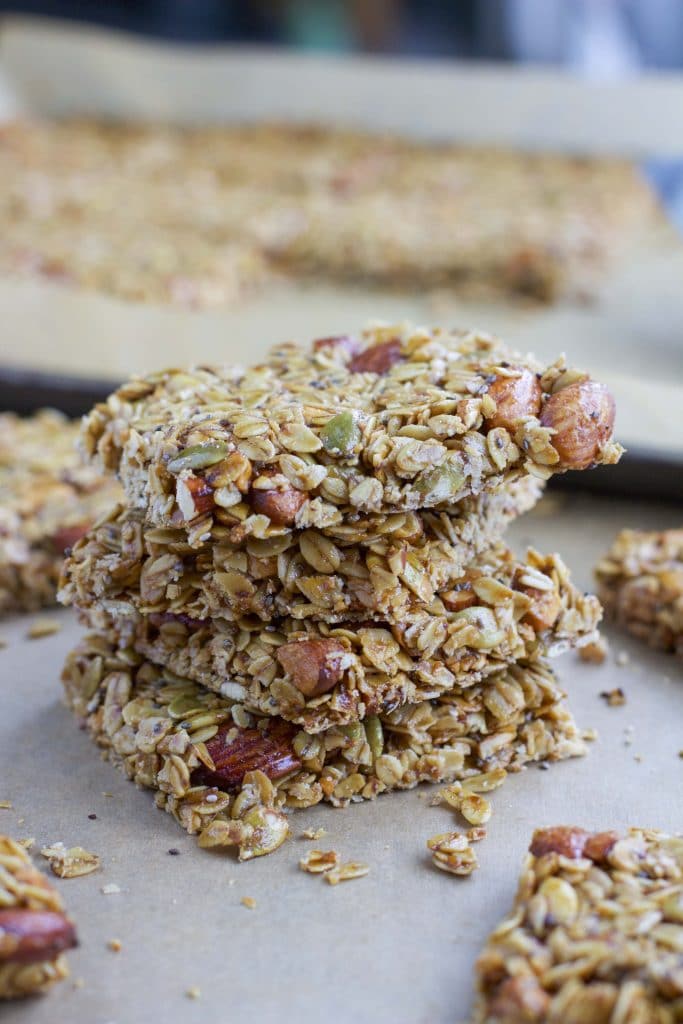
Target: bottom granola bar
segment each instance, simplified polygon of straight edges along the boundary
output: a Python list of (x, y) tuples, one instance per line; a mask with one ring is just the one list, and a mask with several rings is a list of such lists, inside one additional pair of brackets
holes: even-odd
[(23, 846), (6, 836), (0, 834), (0, 999), (16, 998), (43, 992), (55, 982), (69, 976), (64, 952), (77, 944), (75, 927), (65, 914), (61, 898), (45, 878), (32, 864)]
[(100, 635), (89, 635), (69, 656), (62, 676), (68, 702), (112, 761), (137, 783), (157, 791), (157, 804), (170, 812), (189, 833), (199, 833), (200, 845), (239, 845), (242, 858), (269, 852), (283, 841), (289, 829), (281, 808), (305, 808), (325, 800), (338, 807), (391, 790), (412, 788), (420, 782), (462, 779), (480, 773), (516, 771), (532, 760), (557, 760), (585, 753), (583, 744), (553, 673), (543, 664), (512, 666), (495, 680), (391, 712), (312, 735), (280, 719), (249, 713), (242, 704), (226, 699), (145, 660), (131, 650), (120, 650)]
[(620, 625), (651, 646), (683, 656), (683, 529), (672, 529), (659, 532), (624, 530), (617, 537), (610, 551), (598, 564), (595, 571), (600, 587), (600, 594), (608, 614)]
[(474, 1017), (477, 1024), (676, 1024), (683, 1021), (683, 838), (652, 830), (632, 829), (624, 834), (610, 831), (590, 833), (576, 827), (562, 826), (535, 831), (512, 912), (493, 933), (476, 966), (479, 1001)]

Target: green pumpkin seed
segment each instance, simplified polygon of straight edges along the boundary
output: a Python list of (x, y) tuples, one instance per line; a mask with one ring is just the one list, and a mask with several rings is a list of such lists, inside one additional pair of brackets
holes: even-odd
[(374, 715), (366, 718), (364, 722), (366, 737), (372, 753), (373, 761), (380, 757), (382, 753), (384, 745), (384, 738), (382, 725), (378, 716)]
[(422, 494), (429, 497), (434, 502), (450, 499), (461, 490), (465, 482), (465, 476), (459, 467), (452, 462), (447, 462), (433, 469), (421, 472), (415, 481), (415, 488)]
[(176, 474), (186, 469), (195, 470), (209, 467), (221, 461), (228, 453), (228, 445), (218, 442), (191, 446), (185, 449), (169, 462), (167, 467), (170, 472)]
[(329, 452), (338, 452), (343, 455), (351, 452), (360, 440), (360, 431), (354, 419), (352, 412), (344, 411), (331, 418), (320, 433), (320, 439), (325, 449)]

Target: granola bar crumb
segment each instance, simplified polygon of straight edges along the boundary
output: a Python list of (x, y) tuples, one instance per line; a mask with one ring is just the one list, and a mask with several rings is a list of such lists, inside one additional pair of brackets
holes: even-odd
[(439, 869), (461, 877), (466, 877), (472, 874), (479, 866), (476, 854), (469, 844), (469, 840), (467, 834), (456, 832), (449, 832), (436, 835), (427, 840), (427, 847), (431, 851), (433, 864)]
[(318, 840), (324, 837), (327, 833), (326, 829), (321, 827), (315, 830), (311, 829), (307, 829), (303, 830), (301, 834), (301, 838), (309, 840)]
[(622, 667), (627, 666), (630, 662), (630, 656), (627, 652), (622, 650), (616, 655), (615, 662), (617, 666)]
[(626, 705), (626, 694), (620, 686), (609, 691), (604, 691), (600, 692), (599, 696), (604, 699), (607, 705), (613, 707)]
[(69, 878), (78, 877), (92, 873), (100, 868), (102, 859), (96, 854), (88, 851), (81, 847), (66, 848), (63, 842), (58, 842), (40, 849), (41, 855), (47, 859), (53, 873), (60, 878)]
[(176, 848), (169, 848), (167, 852), (169, 855), (174, 856), (178, 856), (180, 855), (180, 851)]
[(57, 620), (44, 618), (35, 621), (29, 628), (26, 635), (28, 639), (37, 639), (49, 636), (55, 634), (61, 629), (61, 625)]
[(483, 827), (474, 827), (467, 830), (466, 835), (469, 842), (478, 842), (484, 840), (487, 836), (487, 830)]
[(120, 939), (116, 938), (113, 938), (108, 941), (107, 946), (110, 951), (117, 953), (121, 951), (122, 947), (122, 943)]
[(314, 849), (307, 853), (304, 857), (299, 860), (299, 865), (300, 869), (312, 874), (321, 874), (330, 871), (338, 866), (340, 859), (340, 855), (335, 851), (325, 851)]
[(247, 896), (241, 898), (240, 903), (248, 909), (253, 909), (257, 907), (257, 902), (255, 898)]
[(121, 887), (115, 883), (106, 883), (100, 890), (103, 895), (113, 895), (120, 894), (122, 891)]
[(12, 802), (8, 800), (0, 800), (0, 809), (5, 810), (12, 810), (13, 806)]
[(578, 654), (581, 660), (587, 663), (599, 665), (604, 663), (609, 652), (609, 643), (605, 637), (599, 636), (596, 640), (578, 647)]
[(197, 986), (190, 986), (186, 991), (186, 996), (193, 1000), (198, 1000), (201, 996), (201, 989)]
[(360, 862), (347, 862), (332, 869), (325, 874), (326, 881), (331, 885), (336, 885), (343, 881), (356, 879), (367, 876), (371, 868), (367, 864)]

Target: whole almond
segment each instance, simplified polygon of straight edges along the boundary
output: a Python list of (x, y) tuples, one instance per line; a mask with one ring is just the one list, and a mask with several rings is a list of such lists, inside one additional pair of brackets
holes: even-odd
[(496, 412), (485, 418), (486, 428), (491, 429), (503, 427), (511, 432), (521, 418), (538, 415), (541, 406), (542, 390), (537, 376), (527, 369), (523, 369), (517, 377), (499, 376), (490, 385), (487, 393), (496, 402)]
[(541, 857), (549, 853), (555, 853), (571, 859), (580, 859), (584, 854), (584, 849), (590, 834), (584, 830), (574, 826), (555, 826), (535, 831), (529, 848), (532, 855)]
[(550, 442), (560, 457), (556, 468), (578, 470), (587, 468), (598, 460), (601, 450), (612, 435), (615, 416), (615, 403), (612, 394), (605, 385), (586, 379), (571, 384), (550, 396), (541, 412), (540, 421), (543, 426), (555, 430)]
[(391, 367), (403, 359), (400, 340), (396, 339), (392, 339), (367, 348), (353, 357), (349, 364), (349, 369), (353, 372), (368, 372), (380, 375), (387, 373)]
[(214, 766), (213, 770), (203, 766), (194, 771), (192, 777), (193, 784), (214, 785), (228, 791), (237, 789), (241, 786), (246, 773), (259, 770), (273, 781), (288, 774), (301, 766), (301, 762), (297, 756), (292, 745), (297, 729), (285, 722), (275, 721), (263, 730), (253, 728), (238, 730), (230, 724), (223, 724), (215, 736), (206, 742), (206, 748)]
[(307, 499), (307, 494), (292, 487), (267, 489), (256, 488), (252, 487), (249, 493), (249, 503), (254, 513), (264, 515), (276, 525), (287, 526), (294, 524), (297, 514)]
[(344, 673), (343, 658), (347, 649), (337, 640), (327, 639), (296, 641), (282, 645), (277, 651), (277, 658), (294, 685), (306, 696), (318, 696), (331, 690), (341, 679)]
[(63, 913), (52, 911), (41, 911), (24, 908), (0, 908), (0, 963), (5, 962), (27, 964), (52, 960), (61, 952), (77, 945), (75, 927)]

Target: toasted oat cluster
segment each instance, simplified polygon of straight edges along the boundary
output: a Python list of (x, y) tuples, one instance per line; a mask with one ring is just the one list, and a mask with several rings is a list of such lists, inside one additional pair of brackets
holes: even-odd
[(624, 530), (617, 537), (610, 551), (598, 564), (595, 571), (601, 596), (607, 612), (614, 621), (651, 646), (683, 656), (683, 529), (672, 529), (659, 532)]
[(609, 831), (591, 834), (577, 827), (562, 826), (542, 829), (534, 833), (513, 910), (492, 934), (476, 966), (479, 1000), (474, 1019), (481, 1024), (617, 1024), (627, 1023), (678, 1024), (683, 1018), (683, 838), (652, 830), (632, 829), (625, 834)]
[[(542, 556), (530, 550), (525, 561), (517, 561), (509, 550), (503, 547), (470, 566), (453, 597), (454, 611), (438, 595), (428, 608), (413, 607), (408, 616), (387, 622), (317, 623), (282, 616), (268, 625), (245, 617), (235, 623), (211, 617), (195, 621), (183, 613), (139, 613), (130, 598), (94, 601), (83, 615), (89, 626), (118, 636), (120, 646), (129, 647), (179, 676), (243, 703), (250, 710), (283, 717), (315, 733), (334, 724), (345, 725), (391, 708), (440, 696), (455, 687), (465, 688), (500, 673), (507, 665), (558, 653), (594, 637), (602, 613), (598, 600), (575, 589), (559, 556)], [(506, 699), (513, 705), (523, 703), (523, 695), (513, 690)]]
[(66, 915), (60, 897), (47, 880), (33, 865), (23, 846), (6, 836), (0, 835), (0, 999), (18, 998), (44, 992), (54, 983), (69, 976), (64, 952), (77, 945), (75, 926)]
[(184, 527), (192, 544), (202, 543), (216, 523), (230, 527), (231, 539), (265, 539), (294, 528), (324, 530), (371, 515), (421, 509), (452, 508), (462, 499), (498, 490), (530, 475), (544, 480), (557, 473), (617, 462), (623, 449), (612, 440), (615, 406), (608, 388), (559, 361), (544, 367), (514, 352), (495, 339), (472, 332), (418, 329), (396, 325), (366, 329), (361, 337), (342, 336), (319, 339), (307, 350), (289, 343), (273, 351), (265, 364), (244, 371), (233, 368), (173, 370), (128, 382), (85, 418), (84, 447), (97, 465), (120, 476), (130, 508), (144, 508), (149, 522), (160, 527)]
[(157, 805), (169, 811), (188, 832), (199, 835), (200, 846), (238, 846), (243, 860), (277, 850), (290, 832), (284, 809), (309, 807), (325, 799), (338, 807), (396, 789), (410, 789), (420, 782), (465, 779), (476, 790), (474, 777), (496, 775), (495, 783), (530, 761), (562, 759), (583, 754), (585, 746), (563, 701), (563, 693), (550, 670), (541, 663), (517, 664), (490, 681), (464, 690), (454, 687), (442, 696), (312, 734), (280, 719), (252, 712), (243, 703), (220, 696), (158, 666), (100, 633), (88, 636), (69, 657), (62, 675), (68, 702), (110, 759), (137, 783), (157, 791)]
[(1, 222), (0, 267), (9, 272), (45, 275), (132, 299), (199, 306), (229, 303), (260, 286), (275, 272), (414, 287), (449, 286), (530, 297), (542, 302), (593, 289), (602, 266), (657, 218), (651, 193), (632, 167), (624, 162), (428, 144), (357, 132), (278, 125), (220, 127), (195, 129), (65, 121), (9, 125), (0, 134)]
[(54, 603), (64, 554), (120, 496), (120, 490), (114, 481), (102, 477), (93, 467), (82, 465), (76, 449), (79, 425), (50, 410), (44, 410), (24, 420), (10, 413), (0, 414), (0, 614), (24, 610), (33, 610)]

